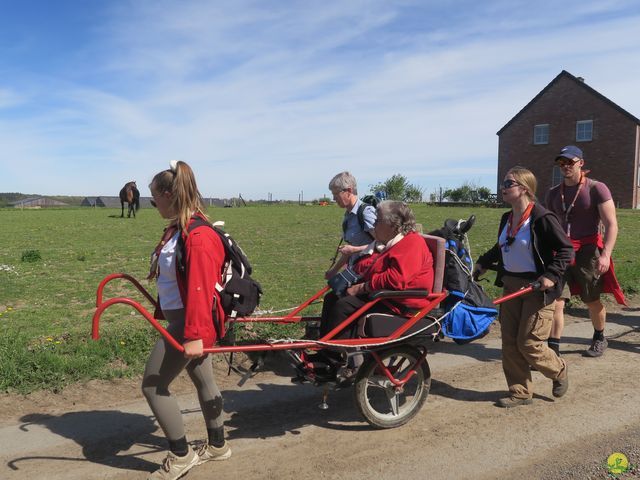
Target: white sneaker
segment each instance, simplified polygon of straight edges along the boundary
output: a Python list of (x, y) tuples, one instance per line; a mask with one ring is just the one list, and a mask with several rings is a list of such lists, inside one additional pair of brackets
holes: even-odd
[(212, 445), (209, 445), (206, 443), (197, 448), (196, 452), (199, 458), (196, 465), (200, 465), (206, 462), (211, 461), (219, 461), (228, 459), (231, 455), (231, 450), (229, 445), (226, 441), (222, 447), (216, 447)]
[(163, 463), (161, 468), (152, 473), (148, 478), (148, 480), (175, 480), (183, 476), (192, 468), (197, 465), (199, 458), (198, 454), (190, 447), (186, 456), (178, 456), (171, 452), (169, 452)]

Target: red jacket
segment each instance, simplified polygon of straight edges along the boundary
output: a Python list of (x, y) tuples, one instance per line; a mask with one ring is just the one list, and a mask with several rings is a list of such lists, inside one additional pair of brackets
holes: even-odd
[[(602, 276), (602, 292), (613, 294), (618, 304), (628, 306), (626, 299), (615, 274), (613, 258), (610, 258), (610, 267)], [(602, 235), (598, 234), (580, 239), (570, 239), (576, 253), (577, 253), (583, 245), (596, 244), (601, 251), (604, 247)], [(581, 289), (580, 285), (573, 281), (569, 282), (570, 292), (573, 295), (578, 295), (581, 293)]]
[[(369, 264), (371, 265), (364, 275), (364, 281), (369, 282), (370, 290), (392, 290), (425, 289), (431, 292), (433, 288), (434, 276), (433, 259), (424, 239), (417, 232), (411, 232), (396, 244), (378, 255), (374, 255)], [(428, 304), (428, 300), (425, 298), (396, 299), (392, 302), (410, 309), (420, 309)]]
[[(217, 333), (212, 314), (214, 298), (217, 306), (217, 318), (223, 321), (225, 317), (215, 285), (221, 282), (221, 274), (225, 258), (225, 250), (218, 235), (208, 225), (195, 228), (187, 237), (185, 232), (181, 232), (184, 243), (184, 255), (186, 267), (186, 275), (184, 279), (176, 266), (178, 287), (185, 310), (185, 316), (184, 337), (185, 341), (202, 339), (204, 348), (213, 346), (217, 338)], [(162, 313), (158, 307), (155, 318), (163, 318)]]

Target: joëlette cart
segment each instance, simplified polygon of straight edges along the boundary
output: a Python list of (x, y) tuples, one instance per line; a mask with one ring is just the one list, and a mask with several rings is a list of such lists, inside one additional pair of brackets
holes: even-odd
[[(322, 349), (336, 350), (343, 353), (342, 369), (347, 366), (347, 358), (357, 356), (363, 359), (353, 380), (356, 406), (367, 422), (377, 428), (393, 428), (405, 424), (417, 414), (427, 399), (431, 382), (431, 374), (427, 358), (427, 346), (429, 341), (437, 338), (440, 332), (442, 317), (436, 318), (432, 314), (448, 294), (443, 288), (445, 253), (445, 239), (436, 236), (423, 235), (434, 259), (434, 286), (432, 292), (417, 290), (372, 292), (367, 303), (334, 329), (316, 340), (287, 340), (256, 344), (220, 345), (204, 349), (205, 353), (213, 353), (287, 351), (293, 357), (295, 366), (305, 379), (318, 385), (329, 385), (341, 387), (348, 383), (340, 376), (341, 369), (326, 377), (318, 372), (318, 367), (308, 360), (309, 353)], [(124, 279), (132, 283), (155, 308), (158, 302), (135, 278), (123, 273), (110, 274), (102, 280), (97, 289), (96, 310), (93, 316), (92, 339), (99, 340), (99, 324), (102, 313), (113, 304), (124, 304), (133, 307), (159, 332), (173, 348), (183, 352), (183, 346), (175, 340), (147, 309), (138, 302), (126, 297), (117, 297), (103, 300), (103, 292), (107, 284), (116, 279)], [(325, 286), (285, 316), (258, 316), (227, 318), (228, 323), (252, 323), (267, 322), (282, 324), (320, 321), (318, 316), (302, 316), (302, 312), (326, 293), (330, 288)], [(366, 314), (372, 306), (384, 299), (427, 297), (428, 305), (409, 317), (384, 314)], [(337, 339), (337, 335), (356, 321), (359, 338)], [(531, 291), (534, 287), (529, 287), (493, 302), (497, 304)]]

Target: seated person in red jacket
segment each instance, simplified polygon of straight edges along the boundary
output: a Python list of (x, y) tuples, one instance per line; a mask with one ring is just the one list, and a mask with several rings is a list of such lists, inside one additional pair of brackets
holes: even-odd
[[(377, 208), (377, 218), (373, 232), (376, 242), (376, 251), (360, 260), (355, 268), (362, 277), (360, 282), (348, 288), (345, 296), (339, 297), (331, 291), (324, 299), (320, 331), (322, 337), (328, 333), (368, 302), (368, 293), (378, 290), (398, 290), (421, 289), (431, 292), (434, 280), (433, 259), (425, 241), (416, 231), (415, 217), (412, 211), (405, 203), (396, 201), (382, 201)], [(406, 315), (427, 305), (428, 300), (424, 297), (388, 300), (384, 300), (374, 305), (367, 313), (380, 312)], [(334, 338), (354, 338), (358, 322), (353, 322), (337, 334)]]

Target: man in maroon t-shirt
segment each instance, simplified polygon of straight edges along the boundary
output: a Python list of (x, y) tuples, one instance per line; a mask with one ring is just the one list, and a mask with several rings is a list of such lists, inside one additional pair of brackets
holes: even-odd
[[(563, 182), (549, 191), (546, 200), (547, 208), (557, 214), (565, 231), (570, 238), (576, 251), (575, 263), (567, 269), (565, 277), (567, 282), (562, 296), (556, 303), (553, 325), (548, 343), (550, 347), (559, 352), (560, 339), (564, 325), (564, 317), (563, 312), (566, 300), (570, 298), (569, 284), (579, 288), (581, 298), (587, 306), (594, 329), (593, 339), (590, 348), (584, 352), (585, 356), (598, 357), (604, 353), (608, 343), (604, 333), (606, 318), (606, 310), (600, 299), (603, 285), (603, 274), (609, 271), (612, 251), (616, 241), (618, 230), (615, 207), (608, 187), (604, 184), (586, 177), (586, 172), (582, 170), (584, 164), (583, 153), (578, 147), (568, 146), (563, 148), (555, 160), (562, 172)], [(605, 229), (604, 238), (600, 237), (600, 226), (601, 222)]]

